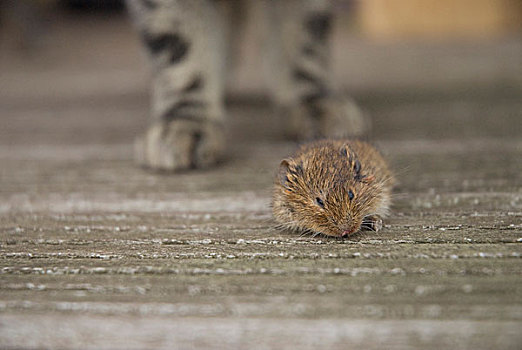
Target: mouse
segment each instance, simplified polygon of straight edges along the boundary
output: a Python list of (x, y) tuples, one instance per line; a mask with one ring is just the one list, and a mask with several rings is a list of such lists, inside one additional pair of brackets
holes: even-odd
[(345, 238), (363, 230), (379, 231), (383, 225), (382, 221), (389, 213), (392, 189), (396, 181), (385, 159), (375, 147), (365, 141), (344, 139), (331, 140), (325, 139), (301, 145), (294, 155), (281, 161), (276, 175), (273, 189), (272, 206), (273, 215), (280, 228), (298, 232)]

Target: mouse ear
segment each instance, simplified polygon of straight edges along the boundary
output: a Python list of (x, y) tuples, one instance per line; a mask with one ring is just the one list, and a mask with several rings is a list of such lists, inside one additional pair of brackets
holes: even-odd
[(278, 172), (278, 178), (280, 182), (284, 187), (289, 188), (291, 183), (290, 179), (294, 179), (303, 175), (303, 168), (302, 163), (297, 163), (293, 158), (282, 159)]
[(350, 148), (348, 144), (343, 144), (345, 145), (342, 145), (339, 151), (340, 151), (341, 155), (346, 156), (344, 157), (349, 157), (351, 154), (352, 153)]
[(287, 176), (289, 171), (290, 165), (292, 161), (291, 159), (283, 159), (280, 164), (277, 176), (281, 185), (287, 187), (289, 181)]
[[(340, 151), (341, 155), (345, 157), (347, 157), (349, 166), (352, 167), (354, 167), (354, 161), (358, 161), (355, 158), (355, 153), (351, 148), (349, 144), (345, 144), (341, 146)], [(360, 162), (359, 164), (359, 170), (360, 168)]]

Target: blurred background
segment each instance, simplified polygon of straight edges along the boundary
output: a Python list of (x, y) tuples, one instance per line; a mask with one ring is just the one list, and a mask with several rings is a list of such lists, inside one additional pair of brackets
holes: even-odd
[[(364, 95), (370, 92), (384, 92), (444, 89), (519, 89), (522, 85), (522, 46), (521, 42), (522, 2), (515, 0), (333, 0), (336, 17), (332, 49), (334, 69), (337, 85), (351, 93)], [(118, 0), (5, 0), (1, 3), (1, 67), (0, 97), (5, 104), (6, 99), (87, 97), (93, 94), (106, 96), (142, 93), (148, 89), (148, 75), (146, 61), (126, 14), (123, 2)], [(247, 18), (239, 36), (242, 40), (239, 50), (240, 57), (229, 85), (230, 95), (264, 95), (260, 56), (262, 23), (256, 13), (257, 2), (250, 0), (253, 5), (247, 8)]]
[[(332, 44), (333, 75), (337, 86), (356, 99), (374, 120), (376, 139), (482, 137), (518, 137), (521, 129), (512, 122), (521, 116), (522, 68), (522, 1), (512, 0), (333, 0), (335, 16)], [(132, 140), (146, 128), (148, 122), (150, 73), (145, 54), (129, 19), (123, 2), (118, 0), (3, 0), (0, 5), (0, 145), (73, 144), (109, 143), (121, 145), (130, 159)], [(238, 26), (235, 64), (228, 83), (228, 101), (263, 101), (267, 95), (262, 69), (263, 23), (259, 10), (260, 1), (249, 0), (242, 26)]]
[[(480, 136), (487, 132), (489, 136), (516, 136), (520, 129), (512, 125), (512, 119), (520, 116), (522, 83), (522, 1), (511, 0), (334, 0), (333, 75), (337, 86), (356, 99), (374, 120), (375, 133), (378, 138)], [(128, 18), (123, 2), (118, 0), (5, 0), (0, 3), (0, 145), (26, 144), (87, 143), (94, 142), (128, 144), (145, 129), (148, 121), (149, 71), (145, 54)], [(229, 80), (228, 93), (230, 100), (263, 100), (266, 93), (262, 67), (262, 21), (258, 11), (259, 1), (250, 0), (243, 26), (239, 27), (236, 63)], [(448, 134), (448, 120), (454, 132)]]

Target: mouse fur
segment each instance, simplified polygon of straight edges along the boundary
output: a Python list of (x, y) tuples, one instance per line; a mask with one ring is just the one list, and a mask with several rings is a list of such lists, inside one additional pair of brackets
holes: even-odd
[(378, 231), (382, 226), (382, 219), (388, 215), (394, 178), (386, 162), (380, 153), (368, 143), (357, 140), (322, 140), (302, 145), (294, 156), (281, 161), (274, 185), (272, 205), (274, 218), (284, 229), (338, 237), (345, 237), (366, 228)]

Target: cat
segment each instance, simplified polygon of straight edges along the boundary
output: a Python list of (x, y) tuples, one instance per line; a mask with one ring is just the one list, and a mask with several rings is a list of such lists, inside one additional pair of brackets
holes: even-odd
[[(241, 29), (230, 25), (231, 18), (240, 8), (238, 0), (126, 0), (129, 11), (152, 65), (151, 110), (152, 121), (150, 127), (135, 143), (135, 159), (139, 165), (154, 169), (172, 171), (210, 167), (221, 159), (225, 150), (225, 132), (226, 112), (224, 106), (224, 89), (227, 66), (227, 38), (234, 38), (233, 34)], [(269, 40), (268, 59), (270, 66), (271, 95), (288, 137), (301, 140), (329, 137), (340, 137), (360, 135), (366, 131), (368, 123), (358, 108), (351, 100), (335, 94), (332, 88), (329, 67), (329, 39), (332, 27), (331, 4), (326, 0), (260, 0), (268, 18)], [(244, 0), (247, 5), (253, 1)]]

